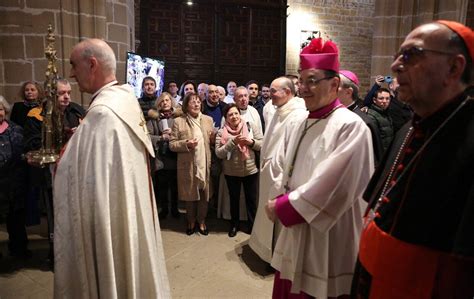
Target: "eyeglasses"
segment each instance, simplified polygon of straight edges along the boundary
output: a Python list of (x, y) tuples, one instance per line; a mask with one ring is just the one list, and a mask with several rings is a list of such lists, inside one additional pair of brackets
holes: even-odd
[(413, 57), (418, 57), (424, 54), (424, 52), (430, 52), (439, 54), (444, 55), (454, 55), (455, 53), (448, 52), (437, 50), (431, 49), (427, 49), (420, 47), (419, 47), (414, 46), (409, 48), (403, 49), (398, 52), (394, 55), (394, 61), (401, 57), (401, 61), (404, 63), (409, 63), (411, 59), (415, 58)]
[(304, 85), (308, 87), (314, 86), (318, 84), (322, 81), (324, 80), (328, 80), (333, 78), (335, 77), (324, 77), (320, 79), (310, 78), (309, 78), (304, 81), (300, 79), (299, 78), (298, 82), (300, 86)]
[(272, 94), (278, 93), (276, 92), (283, 90), (280, 88), (281, 89), (270, 88), (269, 92)]

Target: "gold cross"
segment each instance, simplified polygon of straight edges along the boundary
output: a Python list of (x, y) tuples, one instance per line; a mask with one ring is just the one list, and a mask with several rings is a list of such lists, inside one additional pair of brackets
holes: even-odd
[(139, 126), (141, 126), (146, 134), (150, 134), (149, 133), (146, 126), (146, 122), (144, 118), (143, 113), (140, 115), (141, 121), (139, 124)]

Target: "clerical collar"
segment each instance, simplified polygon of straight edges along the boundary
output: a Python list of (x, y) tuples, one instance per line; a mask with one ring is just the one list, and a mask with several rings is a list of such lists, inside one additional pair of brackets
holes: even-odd
[(343, 106), (343, 105), (337, 97), (335, 100), (326, 106), (323, 107), (309, 113), (308, 118), (311, 119), (320, 119), (325, 118), (332, 112), (336, 109)]
[(98, 94), (105, 89), (111, 86), (118, 84), (119, 83), (115, 80), (113, 81), (112, 81), (108, 83), (102, 87), (98, 90), (92, 95), (90, 104), (92, 104), (93, 101)]
[(211, 103), (206, 99), (206, 102), (209, 107), (216, 107), (220, 104), (219, 103), (218, 101), (215, 105)]

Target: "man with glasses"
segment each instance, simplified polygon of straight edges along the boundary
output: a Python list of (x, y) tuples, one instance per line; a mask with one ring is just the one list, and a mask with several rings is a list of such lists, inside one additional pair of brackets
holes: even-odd
[(364, 194), (364, 198), (369, 202), (369, 209), (366, 215), (366, 226), (361, 238), (360, 250), (353, 285), (353, 298), (474, 298), (474, 101), (472, 97), (472, 60), (474, 56), (474, 34), (472, 29), (453, 21), (436, 21), (418, 27), (408, 34), (395, 57), (391, 67), (396, 74), (400, 85), (398, 92), (400, 100), (408, 103), (414, 110), (414, 118), (400, 130), (389, 149), (386, 161), (379, 166)]
[(250, 247), (265, 261), (270, 263), (274, 246), (276, 242), (281, 226), (277, 221), (275, 226), (266, 216), (265, 211), (265, 205), (267, 201), (283, 193), (283, 187), (281, 184), (281, 178), (283, 175), (283, 168), (280, 161), (284, 158), (286, 148), (288, 145), (288, 136), (285, 137), (285, 130), (300, 124), (307, 116), (307, 111), (303, 101), (295, 96), (295, 88), (293, 82), (289, 79), (285, 77), (279, 77), (273, 81), (269, 87), (269, 91), (273, 104), (276, 108), (275, 115), (267, 127), (267, 131), (265, 135), (260, 153), (259, 200), (258, 208), (253, 230), (249, 242)]
[(268, 201), (266, 207), (267, 213), (270, 219), (280, 221), (283, 225), (274, 250), (271, 265), (277, 270), (273, 290), (273, 298), (287, 298), (293, 296), (324, 298), (348, 298), (357, 254), (359, 237), (362, 229), (362, 214), (366, 206), (361, 196), (372, 174), (373, 157), (370, 131), (360, 117), (348, 110), (337, 98), (338, 88), (340, 84), (338, 50), (336, 45), (330, 41), (324, 42), (319, 38), (314, 40), (300, 53), (300, 96), (304, 99), (309, 116), (288, 132), (289, 140), (285, 159), (282, 164), (285, 168), (280, 184), (285, 188), (284, 194)]

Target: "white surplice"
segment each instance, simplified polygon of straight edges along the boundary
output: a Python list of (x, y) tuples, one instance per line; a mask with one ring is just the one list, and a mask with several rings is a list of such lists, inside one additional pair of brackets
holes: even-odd
[[(306, 122), (289, 132), (290, 138), (283, 183), (289, 183), (290, 192), (289, 197), (290, 203), (304, 219), (304, 223), (282, 228), (273, 255), (272, 266), (281, 273), (281, 278), (292, 281), (292, 293), (304, 292), (318, 298), (336, 297), (350, 292), (352, 278), (357, 256), (359, 240), (362, 227), (362, 219), (366, 204), (361, 197), (373, 171), (373, 162), (372, 142), (370, 132), (364, 122), (356, 115), (345, 108), (340, 108), (310, 128), (301, 143), (295, 163), (292, 177), (288, 180), (288, 171), (296, 148)], [(308, 119), (308, 126), (318, 120)]]
[(284, 166), (280, 163), (284, 158), (289, 137), (285, 137), (285, 128), (292, 128), (298, 125), (305, 120), (308, 114), (304, 100), (295, 97), (290, 100), (284, 105), (276, 109), (271, 121), (266, 130), (261, 150), (260, 159), (261, 168), (259, 179), (259, 200), (256, 217), (251, 235), (249, 241), (249, 245), (259, 256), (263, 260), (270, 263), (272, 256), (272, 242), (278, 237), (277, 232), (274, 233), (274, 223), (268, 219), (265, 210), (265, 205), (267, 201), (276, 197), (284, 192), (282, 181)]
[(170, 298), (170, 292), (157, 213), (147, 165), (148, 154), (153, 154), (153, 149), (140, 108), (131, 88), (127, 85), (109, 86), (101, 90), (90, 106), (84, 119), (70, 140), (58, 165), (54, 183), (55, 257), (54, 294), (56, 298)]

